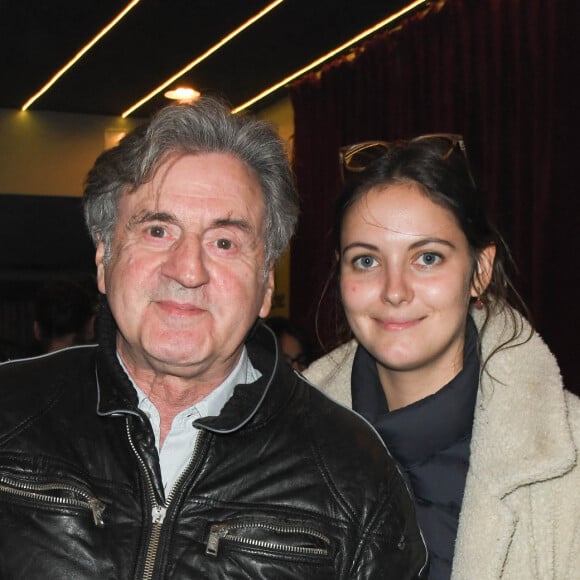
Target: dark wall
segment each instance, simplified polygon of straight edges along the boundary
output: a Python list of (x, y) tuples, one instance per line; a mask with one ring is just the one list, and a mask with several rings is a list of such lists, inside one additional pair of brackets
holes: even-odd
[(0, 213), (2, 225), (0, 229), (0, 347), (18, 353), (22, 348), (26, 349), (32, 340), (32, 303), (37, 290), (44, 281), (57, 278), (70, 278), (89, 285), (94, 283), (94, 249), (84, 225), (80, 198), (53, 196), (35, 196), (0, 194)]
[(93, 247), (84, 225), (80, 198), (46, 196), (0, 195), (0, 213), (3, 225), (0, 229), (0, 275), (3, 279), (40, 272), (65, 270), (91, 272), (94, 266), (94, 254)]

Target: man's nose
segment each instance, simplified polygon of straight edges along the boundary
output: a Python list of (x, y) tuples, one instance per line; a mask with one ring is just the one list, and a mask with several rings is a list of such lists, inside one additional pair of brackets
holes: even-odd
[(198, 287), (208, 282), (209, 278), (209, 274), (206, 265), (202, 244), (198, 237), (194, 235), (184, 236), (171, 246), (162, 268), (162, 273), (166, 276), (178, 282), (185, 287)]

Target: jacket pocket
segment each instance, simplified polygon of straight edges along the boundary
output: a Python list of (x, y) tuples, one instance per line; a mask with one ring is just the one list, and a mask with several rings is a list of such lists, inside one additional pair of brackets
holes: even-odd
[(311, 527), (292, 524), (281, 524), (251, 521), (238, 521), (234, 522), (218, 523), (211, 525), (206, 545), (206, 555), (216, 557), (220, 549), (224, 547), (235, 549), (247, 549), (263, 551), (280, 556), (309, 557), (320, 559), (330, 559), (331, 547), (331, 541), (326, 535)]
[(0, 473), (0, 495), (17, 502), (30, 503), (37, 507), (52, 508), (65, 508), (84, 511), (91, 513), (95, 527), (104, 527), (103, 513), (106, 507), (104, 502), (100, 500), (90, 490), (79, 485), (56, 481), (29, 481), (10, 475)]

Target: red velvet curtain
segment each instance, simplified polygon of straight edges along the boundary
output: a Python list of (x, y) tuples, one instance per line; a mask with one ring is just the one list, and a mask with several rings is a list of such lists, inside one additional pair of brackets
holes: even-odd
[[(292, 250), (291, 283), (291, 318), (314, 335), (314, 322), (318, 299), (333, 259), (329, 234), (335, 197), (340, 188), (336, 153), (340, 145), (371, 139), (392, 139), (434, 132), (463, 133), (476, 177), (485, 191), (492, 216), (510, 245), (519, 268), (516, 282), (533, 313), (535, 323), (558, 357), (569, 387), (576, 391), (580, 376), (574, 362), (576, 347), (575, 324), (580, 324), (580, 263), (580, 200), (574, 180), (577, 149), (579, 91), (577, 87), (578, 52), (573, 36), (579, 27), (577, 0), (450, 0), (431, 4), (429, 9), (406, 19), (395, 29), (376, 36), (355, 53), (329, 64), (321, 72), (303, 77), (290, 88), (295, 117), (294, 164), (302, 199), (302, 215)], [(323, 336), (330, 324), (323, 314), (320, 320)]]

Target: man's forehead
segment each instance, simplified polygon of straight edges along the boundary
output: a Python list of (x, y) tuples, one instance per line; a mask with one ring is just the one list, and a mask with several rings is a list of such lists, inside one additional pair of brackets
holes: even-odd
[(202, 197), (206, 190), (212, 194), (219, 192), (226, 196), (243, 198), (249, 196), (264, 199), (262, 184), (252, 168), (233, 154), (221, 152), (201, 152), (197, 153), (176, 153), (165, 156), (152, 172), (147, 180), (135, 187), (126, 187), (123, 196), (139, 193), (145, 197), (161, 198), (164, 194), (177, 192), (196, 193)]
[(199, 173), (203, 175), (205, 168), (209, 165), (219, 167), (222, 174), (235, 173), (238, 177), (241, 173), (246, 177), (259, 184), (259, 180), (253, 168), (243, 159), (234, 153), (226, 151), (200, 151), (175, 151), (169, 152), (162, 156), (159, 161), (150, 173), (150, 180), (163, 180), (170, 171), (174, 170), (175, 166), (187, 167), (187, 171), (193, 174)]
[(257, 226), (264, 221), (264, 210), (258, 203), (249, 204), (242, 201), (237, 205), (227, 201), (213, 198), (209, 199), (197, 195), (190, 198), (186, 195), (176, 197), (170, 193), (161, 191), (156, 191), (150, 188), (146, 188), (127, 194), (122, 201), (121, 213), (125, 213), (127, 218), (134, 222), (161, 221), (168, 223), (177, 223), (181, 221), (199, 220), (210, 221), (217, 226), (238, 223), (247, 223), (249, 227), (252, 221)]
[(155, 221), (178, 224), (207, 228), (232, 227), (259, 235), (263, 235), (265, 224), (265, 211), (263, 197), (260, 189), (243, 187), (222, 192), (219, 188), (206, 190), (202, 187), (182, 188), (174, 189), (170, 183), (160, 187), (154, 182), (149, 182), (135, 190), (126, 192), (121, 200), (120, 213), (121, 221), (135, 225)]

